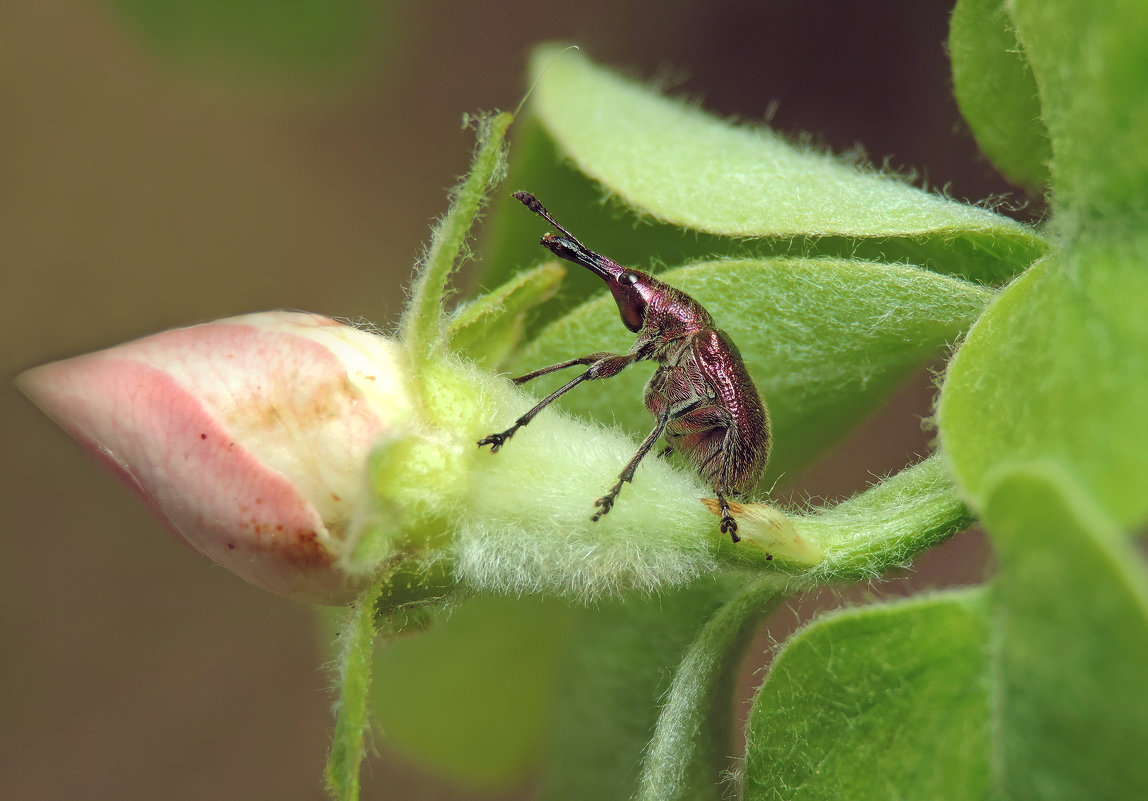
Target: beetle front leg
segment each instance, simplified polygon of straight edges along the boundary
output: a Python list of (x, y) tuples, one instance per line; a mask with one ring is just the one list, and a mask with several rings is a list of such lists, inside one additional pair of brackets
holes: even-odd
[(513, 380), (515, 384), (521, 384), (540, 376), (576, 365), (592, 361), (590, 368), (585, 372), (553, 392), (516, 420), (512, 426), (504, 431), (489, 435), (478, 441), (478, 447), (490, 445), (492, 453), (497, 452), (506, 441), (520, 428), (526, 425), (544, 408), (570, 390), (585, 381), (612, 377), (638, 358), (630, 354), (619, 355), (607, 353), (596, 353), (587, 356), (550, 366), (519, 377)]
[(577, 365), (592, 365), (597, 362), (612, 358), (617, 358), (616, 354), (605, 352), (599, 352), (545, 367), (512, 379), (512, 383), (519, 386), (536, 378)]
[(511, 427), (501, 432), (491, 434), (478, 441), (478, 447), (490, 445), (492, 453), (496, 453), (507, 440), (520, 428), (527, 424), (545, 407), (562, 395), (584, 381), (589, 380), (589, 371), (580, 375), (549, 395), (516, 420)]

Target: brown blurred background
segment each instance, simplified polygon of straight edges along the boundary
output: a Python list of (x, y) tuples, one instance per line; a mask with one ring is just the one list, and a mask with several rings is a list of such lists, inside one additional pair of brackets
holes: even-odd
[[(403, 283), (450, 185), (466, 166), (473, 138), (458, 126), (462, 112), (516, 105), (524, 89), (523, 68), (531, 44), (553, 37), (578, 42), (589, 56), (645, 76), (672, 74), (680, 88), (720, 114), (760, 120), (772, 107), (774, 127), (843, 150), (860, 145), (873, 161), (918, 169), (927, 183), (973, 201), (1012, 190), (979, 155), (952, 102), (945, 46), (950, 3), (913, 0), (775, 2), (610, 2), (366, 3), (354, 58), (331, 57), (319, 72), (190, 56), (128, 16), (132, 1), (9, 0), (0, 6), (0, 242), (3, 248), (2, 508), (8, 510), (0, 577), (0, 799), (321, 799), (321, 772), (331, 726), (320, 642), (311, 611), (247, 586), (184, 548), (11, 387), (14, 373), (38, 363), (102, 347), (160, 329), (252, 310), (286, 307), (392, 323), (400, 309)], [(827, 498), (849, 492), (927, 448), (919, 419), (929, 413), (930, 383), (924, 371), (883, 413), (788, 489)], [(368, 765), (365, 798), (466, 798), (441, 780), (385, 754)], [(984, 543), (968, 534), (928, 555), (911, 579), (890, 589), (974, 580), (982, 569)]]

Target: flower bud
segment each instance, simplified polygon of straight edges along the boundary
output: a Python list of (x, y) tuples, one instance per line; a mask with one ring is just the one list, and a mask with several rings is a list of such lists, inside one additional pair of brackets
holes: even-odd
[(157, 334), (109, 349), (27, 370), (16, 381), (23, 392), (126, 484), (146, 503), (167, 527), (195, 549), (254, 584), (286, 597), (318, 603), (341, 603), (353, 596), (361, 580), (348, 577), (337, 565), (353, 513), (366, 502), (368, 457), (375, 442), (404, 425), (412, 416), (410, 394), (402, 376), (400, 348), (391, 341), (318, 315), (282, 311), (241, 316)]

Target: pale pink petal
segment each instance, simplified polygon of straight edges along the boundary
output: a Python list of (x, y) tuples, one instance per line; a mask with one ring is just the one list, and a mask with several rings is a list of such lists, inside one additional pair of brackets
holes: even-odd
[(22, 390), (136, 492), (167, 526), (194, 548), (253, 583), (288, 597), (323, 603), (345, 601), (356, 589), (334, 566), (352, 510), (363, 500), (367, 457), (376, 438), (407, 413), (406, 395), (397, 376), (395, 346), (386, 340), (315, 315), (276, 312), (240, 317), (163, 333), (103, 351), (31, 369), (18, 379)]

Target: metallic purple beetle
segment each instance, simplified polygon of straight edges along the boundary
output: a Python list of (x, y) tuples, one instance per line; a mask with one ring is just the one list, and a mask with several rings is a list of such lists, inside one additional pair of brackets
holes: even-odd
[(554, 220), (533, 195), (519, 191), (513, 196), (556, 228), (562, 234), (544, 233), (540, 243), (562, 259), (584, 266), (605, 281), (616, 302), (624, 325), (638, 337), (626, 354), (595, 353), (546, 367), (512, 380), (517, 386), (543, 375), (578, 365), (589, 365), (589, 369), (543, 399), (505, 431), (489, 435), (478, 442), (496, 452), (520, 428), (530, 422), (543, 408), (582, 382), (612, 377), (637, 360), (652, 360), (659, 365), (644, 390), (643, 401), (657, 422), (608, 493), (594, 503), (600, 509), (590, 518), (595, 521), (610, 511), (624, 483), (631, 481), (640, 462), (663, 434), (668, 444), (664, 454), (675, 450), (687, 459), (704, 479), (711, 482), (721, 506), (721, 530), (738, 542), (737, 527), (725, 496), (745, 494), (756, 486), (764, 470), (770, 447), (769, 423), (766, 408), (732, 340), (715, 326), (709, 313), (692, 297), (642, 271), (627, 269), (588, 248)]

